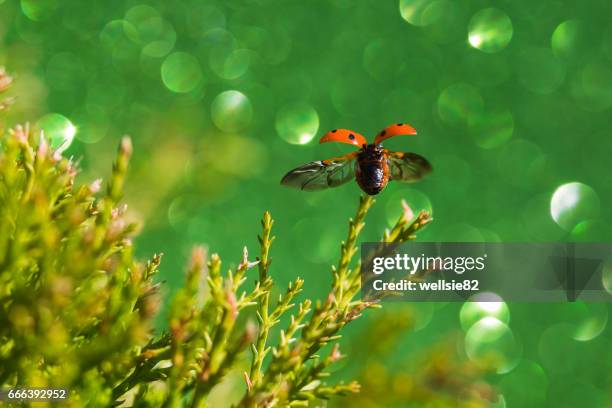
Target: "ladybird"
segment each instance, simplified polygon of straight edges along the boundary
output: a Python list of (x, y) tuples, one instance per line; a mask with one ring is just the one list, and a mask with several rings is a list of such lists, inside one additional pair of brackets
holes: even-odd
[(315, 191), (339, 186), (355, 179), (360, 188), (368, 195), (375, 195), (381, 192), (387, 185), (390, 180), (406, 182), (416, 182), (432, 171), (432, 167), (428, 160), (415, 153), (391, 151), (382, 147), (382, 141), (399, 135), (417, 135), (416, 129), (408, 124), (399, 123), (387, 127), (375, 136), (373, 143), (368, 144), (364, 136), (351, 130), (343, 129), (336, 129), (327, 133), (320, 139), (319, 143), (336, 142), (351, 144), (360, 149), (340, 157), (311, 162), (298, 167), (288, 172), (281, 180), (282, 185), (308, 191)]

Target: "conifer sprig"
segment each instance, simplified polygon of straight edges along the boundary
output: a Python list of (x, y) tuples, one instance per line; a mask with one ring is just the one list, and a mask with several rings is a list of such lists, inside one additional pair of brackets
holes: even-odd
[[(142, 263), (135, 259), (132, 243), (137, 227), (126, 219), (122, 196), (133, 148), (129, 138), (122, 138), (105, 192), (101, 192), (101, 180), (77, 186), (78, 165), (53, 149), (43, 133), (26, 125), (0, 132), (0, 388), (32, 387), (65, 388), (70, 390), (70, 406), (205, 407), (210, 393), (236, 365), (240, 355), (250, 349), (250, 367), (244, 372), (245, 396), (236, 404), (241, 407), (307, 406), (310, 401), (359, 391), (359, 384), (329, 382), (329, 368), (344, 357), (338, 343), (343, 327), (377, 303), (359, 299), (359, 263), (354, 261), (367, 212), (374, 202), (371, 197), (361, 196), (355, 217), (350, 222), (346, 241), (341, 244), (339, 262), (332, 268), (330, 292), (323, 302), (299, 298), (305, 281), (296, 277), (277, 299), (270, 298), (275, 278), (271, 267), (272, 217), (267, 211), (263, 216), (258, 258), (251, 261), (246, 247), (234, 268), (223, 269), (220, 256), (196, 246), (186, 271), (184, 283), (170, 302), (167, 330), (159, 335), (153, 331), (153, 322), (160, 304), (159, 284), (155, 280), (162, 258), (161, 253)], [(409, 240), (430, 220), (425, 212), (410, 223), (403, 216), (384, 238), (397, 243)], [(0, 94), (7, 90), (13, 79), (0, 67)], [(272, 328), (283, 325), (278, 336), (270, 336)], [(9, 104), (0, 100), (0, 112)]]

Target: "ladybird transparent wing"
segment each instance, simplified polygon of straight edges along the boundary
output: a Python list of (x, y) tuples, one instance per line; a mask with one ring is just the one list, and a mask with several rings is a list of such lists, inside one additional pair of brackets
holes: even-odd
[(428, 160), (418, 154), (402, 152), (387, 152), (387, 157), (390, 173), (390, 179), (393, 180), (408, 182), (414, 182), (419, 180), (432, 171), (432, 167)]
[(296, 188), (307, 191), (314, 191), (339, 186), (349, 181), (354, 178), (354, 163), (355, 153), (350, 154), (342, 157), (308, 163), (289, 171), (282, 179), (280, 183), (286, 186)]

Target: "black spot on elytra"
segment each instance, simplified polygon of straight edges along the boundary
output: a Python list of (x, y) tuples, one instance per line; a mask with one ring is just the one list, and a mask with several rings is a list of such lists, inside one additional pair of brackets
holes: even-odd
[(352, 134), (348, 134), (350, 135), (348, 136), (350, 140), (354, 140), (355, 139), (355, 135), (351, 133)]
[(335, 133), (337, 132), (337, 129), (335, 129), (330, 132)]
[(398, 123), (397, 126), (403, 126), (403, 123)]
[(385, 129), (384, 131), (383, 129), (380, 133), (380, 136), (384, 136), (386, 133)]

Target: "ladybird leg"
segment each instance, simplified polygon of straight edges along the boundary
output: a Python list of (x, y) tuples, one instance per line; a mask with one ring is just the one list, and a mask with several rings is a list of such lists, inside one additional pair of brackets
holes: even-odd
[(383, 154), (388, 158), (404, 159), (409, 153), (398, 151), (393, 151), (386, 149), (381, 149), (383, 150)]

